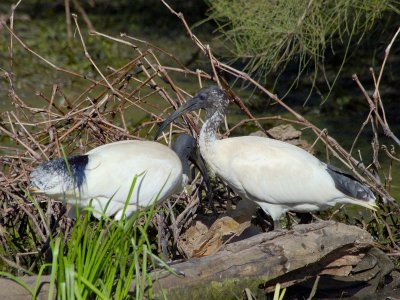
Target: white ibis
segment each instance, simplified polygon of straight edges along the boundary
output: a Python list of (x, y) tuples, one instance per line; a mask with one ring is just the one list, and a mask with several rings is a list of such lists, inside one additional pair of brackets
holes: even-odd
[(225, 92), (218, 87), (212, 86), (198, 90), (196, 95), (179, 108), (164, 121), (156, 135), (157, 137), (167, 125), (180, 116), (187, 112), (204, 108), (207, 112), (205, 121), (201, 129), (199, 140), (200, 151), (211, 172), (218, 176), (223, 180), (242, 198), (254, 201), (273, 218), (275, 227), (279, 227), (279, 219), (282, 214), (288, 211), (309, 212), (320, 210), (339, 204), (355, 204), (375, 210), (375, 196), (369, 189), (350, 175), (338, 169), (324, 163), (303, 149), (281, 141), (263, 137), (247, 136), (234, 137), (218, 140), (217, 131), (224, 118), (229, 101)]
[[(67, 158), (68, 164), (61, 158), (44, 163), (31, 172), (30, 177), (33, 192), (44, 193), (58, 200), (82, 207), (87, 207), (91, 204), (93, 208), (93, 214), (97, 219), (103, 215), (112, 216), (117, 220), (123, 217), (125, 203), (128, 203), (125, 212), (126, 217), (130, 216), (139, 206), (146, 207), (152, 204), (155, 200), (161, 201), (173, 194), (182, 190), (188, 181), (189, 159), (195, 161), (196, 139), (187, 135), (182, 135), (177, 138), (172, 150), (166, 146), (152, 141), (138, 141), (134, 140), (114, 142), (95, 148), (83, 155), (74, 156)], [(137, 181), (132, 191), (130, 199), (128, 199), (133, 180), (137, 175)]]

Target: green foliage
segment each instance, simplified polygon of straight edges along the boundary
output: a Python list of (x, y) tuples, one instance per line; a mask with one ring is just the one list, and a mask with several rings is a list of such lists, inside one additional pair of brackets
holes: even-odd
[[(91, 221), (92, 207), (87, 207), (85, 215), (78, 215), (77, 220), (68, 236), (61, 232), (55, 236), (50, 235), (50, 242), (52, 259), (51, 263), (42, 263), (37, 276), (36, 287), (32, 290), (19, 278), (7, 272), (0, 272), (0, 275), (15, 281), (25, 288), (32, 296), (34, 300), (37, 295), (40, 284), (40, 277), (44, 274), (50, 272), (50, 283), (48, 299), (54, 299), (54, 294), (57, 293), (57, 299), (140, 299), (147, 297), (151, 299), (152, 295), (152, 279), (147, 270), (150, 264), (153, 268), (156, 264), (170, 270), (167, 265), (151, 252), (152, 244), (147, 232), (155, 207), (156, 200), (148, 211), (139, 210), (129, 219), (113, 220), (104, 215), (98, 222)], [(44, 213), (34, 198), (30, 198), (44, 219)], [(128, 198), (129, 200), (137, 180), (137, 175), (133, 180)], [(133, 294), (131, 285), (134, 281)]]
[[(95, 224), (89, 222), (89, 215), (85, 215), (74, 227), (70, 238), (65, 243), (62, 237), (57, 237), (52, 244), (53, 261), (51, 267), (51, 283), (57, 286), (58, 299), (91, 299), (95, 296), (99, 299), (123, 299), (127, 297), (133, 278), (137, 281), (137, 298), (141, 298), (145, 294), (144, 287), (147, 282), (147, 256), (152, 255), (149, 250), (150, 246), (143, 227), (134, 223), (137, 218), (132, 218), (127, 221), (101, 221)], [(141, 234), (137, 242), (137, 234)], [(149, 218), (146, 222), (148, 225)], [(50, 293), (54, 290), (50, 289)]]
[[(51, 286), (57, 288), (57, 299), (129, 299), (129, 293), (132, 282), (135, 281), (135, 298), (140, 299), (146, 296), (151, 297), (151, 286), (152, 280), (147, 273), (148, 263), (160, 262), (158, 258), (151, 253), (151, 245), (146, 232), (153, 210), (152, 208), (149, 213), (140, 212), (127, 220), (116, 221), (103, 219), (97, 223), (90, 222), (90, 213), (80, 218), (74, 226), (70, 237), (66, 240), (61, 235), (52, 241)], [(144, 224), (139, 224), (138, 219), (145, 218)], [(43, 265), (41, 271), (47, 269), (50, 265)], [(54, 290), (50, 287), (49, 298)]]
[(283, 300), (284, 296), (286, 292), (286, 288), (282, 289), (281, 290), (281, 285), (278, 283), (277, 282), (274, 292), (273, 300)]
[[(110, 220), (105, 216), (97, 223), (90, 222), (90, 212), (79, 218), (72, 230), (71, 235), (67, 240), (63, 236), (59, 236), (51, 242), (53, 257), (51, 267), (51, 285), (56, 287), (58, 299), (129, 299), (129, 292), (133, 279), (135, 283), (135, 299), (142, 299), (145, 295), (151, 298), (151, 288), (152, 280), (147, 273), (148, 263), (161, 262), (158, 258), (151, 253), (151, 244), (146, 232), (154, 210), (154, 204), (147, 213), (139, 210), (130, 218), (117, 221)], [(130, 188), (132, 193), (137, 178), (135, 177)], [(48, 267), (44, 265), (42, 270)], [(50, 294), (54, 290), (50, 288)]]
[(298, 59), (299, 76), (306, 66), (313, 66), (315, 79), (318, 73), (318, 65), (324, 62), (325, 52), (330, 47), (333, 51), (336, 44), (348, 47), (355, 37), (360, 41), (366, 31), (372, 28), (376, 20), (382, 17), (384, 11), (392, 11), (399, 12), (398, 2), (390, 0), (369, 0), (303, 1), (291, 0), (285, 1), (265, 0), (261, 1), (255, 0), (214, 0), (209, 2), (211, 9), (210, 17), (219, 22), (219, 28), (223, 33), (234, 45), (233, 53), (236, 58), (248, 58), (247, 70), (251, 72), (257, 72), (263, 76), (267, 75), (272, 72), (281, 71), (294, 58)]

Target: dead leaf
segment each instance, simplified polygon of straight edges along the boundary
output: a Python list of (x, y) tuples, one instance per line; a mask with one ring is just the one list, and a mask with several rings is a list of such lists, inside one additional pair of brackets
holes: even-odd
[(248, 227), (250, 226), (250, 221), (240, 223), (227, 215), (216, 220), (209, 229), (204, 223), (198, 220), (194, 224), (194, 226), (190, 227), (182, 236), (178, 244), (181, 250), (183, 250), (187, 257), (198, 257), (211, 255), (217, 252), (231, 237), (239, 235)]

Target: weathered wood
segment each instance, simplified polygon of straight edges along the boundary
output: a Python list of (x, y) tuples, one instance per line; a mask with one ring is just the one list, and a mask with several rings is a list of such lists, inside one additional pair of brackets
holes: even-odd
[[(178, 277), (165, 272), (157, 274), (157, 283), (155, 287), (162, 289), (173, 299), (194, 299), (198, 298), (211, 299), (215, 297), (224, 295), (225, 299), (230, 298), (226, 293), (232, 293), (234, 289), (237, 296), (244, 287), (255, 287), (280, 276), (300, 269), (308, 265), (312, 275), (317, 275), (329, 264), (346, 255), (353, 255), (355, 259), (352, 264), (361, 261), (362, 257), (372, 246), (372, 240), (369, 233), (357, 227), (333, 222), (320, 222), (312, 224), (295, 226), (291, 231), (274, 231), (258, 235), (242, 241), (230, 244), (214, 255), (206, 257), (196, 258), (174, 265), (177, 270), (185, 273), (185, 277)], [(295, 277), (291, 280), (295, 283), (310, 274), (300, 274), (299, 278)], [(217, 286), (226, 288), (214, 288)]]
[[(274, 279), (286, 286), (301, 282), (311, 277), (319, 274), (346, 275), (358, 264), (373, 246), (373, 242), (369, 233), (357, 227), (333, 222), (320, 222), (312, 224), (294, 226), (293, 230), (283, 231), (276, 231), (260, 234), (239, 242), (226, 245), (222, 250), (211, 256), (193, 258), (187, 261), (173, 265), (178, 271), (183, 272), (185, 276), (176, 276), (164, 271), (154, 272), (153, 276), (156, 281), (153, 286), (156, 298), (162, 291), (166, 293), (169, 299), (228, 299), (240, 296), (244, 288), (250, 288), (252, 292), (261, 295), (275, 284)], [(31, 299), (26, 291), (8, 279), (0, 279), (0, 299)], [(48, 285), (44, 284), (41, 295), (47, 295)], [(34, 283), (34, 277), (23, 279), (30, 284)], [(366, 268), (360, 264), (357, 268), (358, 274)], [(48, 282), (49, 277), (43, 277), (41, 281)], [(260, 289), (258, 285), (262, 285), (265, 289)]]

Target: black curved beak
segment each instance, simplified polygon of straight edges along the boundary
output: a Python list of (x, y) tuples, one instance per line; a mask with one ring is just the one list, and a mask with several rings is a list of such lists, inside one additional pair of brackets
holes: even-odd
[(167, 118), (165, 120), (160, 126), (157, 131), (154, 140), (156, 140), (165, 128), (172, 122), (179, 117), (188, 112), (203, 108), (203, 105), (201, 101), (196, 97), (193, 98), (189, 100), (181, 106), (173, 113)]

